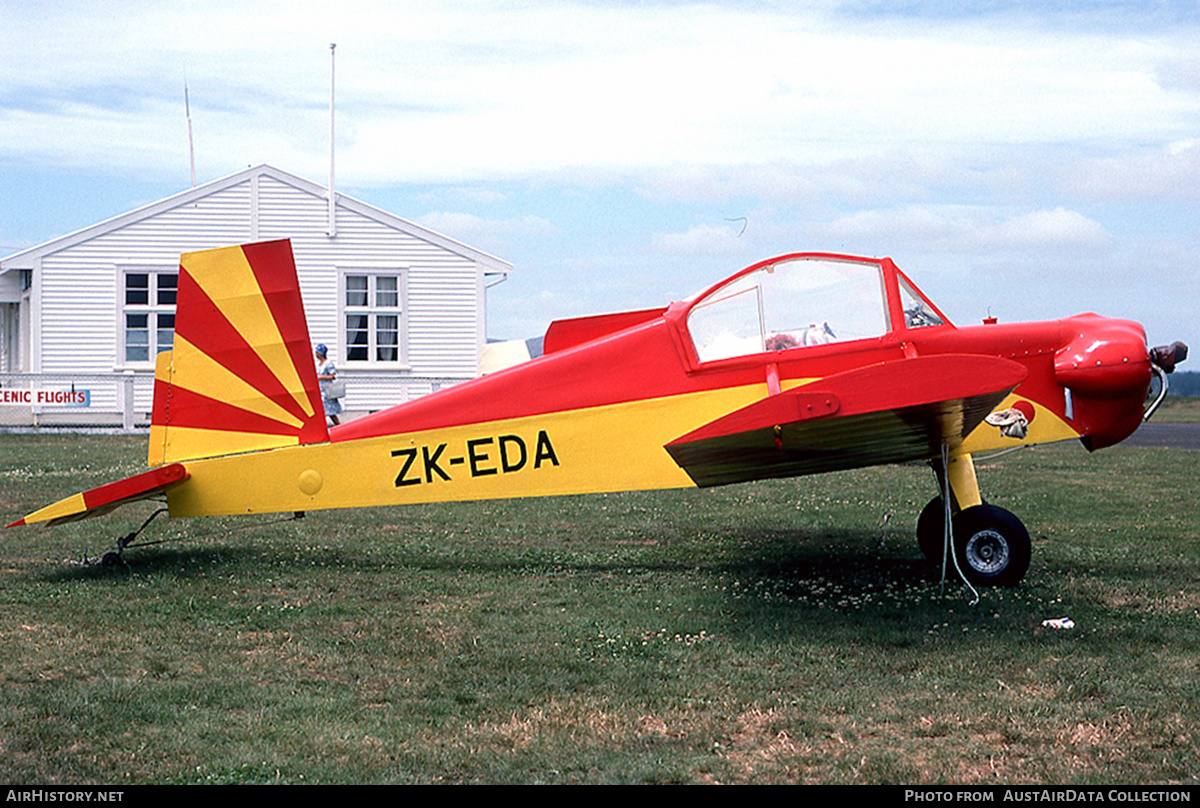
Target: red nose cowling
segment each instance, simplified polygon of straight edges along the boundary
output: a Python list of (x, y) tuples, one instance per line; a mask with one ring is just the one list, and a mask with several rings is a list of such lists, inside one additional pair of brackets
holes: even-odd
[(1055, 354), (1054, 366), (1057, 382), (1070, 390), (1075, 422), (1083, 433), (1082, 441), (1089, 451), (1114, 445), (1132, 434), (1141, 424), (1152, 375), (1150, 360), (1144, 330), (1140, 324), (1132, 321), (1106, 318), (1093, 314), (1080, 314), (1062, 321), (1063, 344)]

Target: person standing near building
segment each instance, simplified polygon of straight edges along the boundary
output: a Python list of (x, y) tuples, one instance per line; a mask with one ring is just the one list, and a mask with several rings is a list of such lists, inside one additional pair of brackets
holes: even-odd
[(319, 342), (314, 349), (317, 365), (317, 376), (321, 391), (324, 410), (334, 426), (340, 423), (338, 416), (343, 410), (340, 399), (332, 396), (331, 385), (336, 378), (337, 372), (333, 362), (327, 358), (328, 352), (327, 345)]

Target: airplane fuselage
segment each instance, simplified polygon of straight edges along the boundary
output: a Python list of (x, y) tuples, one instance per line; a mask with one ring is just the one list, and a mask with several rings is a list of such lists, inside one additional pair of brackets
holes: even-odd
[(278, 512), (716, 485), (917, 460), (930, 460), (941, 489), (918, 519), (918, 540), (927, 557), (938, 561), (951, 545), (969, 580), (988, 585), (1014, 585), (1029, 566), (1030, 538), (1018, 518), (980, 496), (971, 455), (981, 451), (1075, 438), (1094, 450), (1122, 441), (1141, 424), (1153, 372), (1168, 372), (1187, 355), (1182, 344), (1148, 351), (1140, 324), (1088, 314), (1038, 323), (955, 327), (890, 260), (800, 252), (751, 265), (693, 298), (656, 309), (554, 322), (546, 335), (544, 356), (328, 429), (289, 242), (269, 242), (182, 255), (174, 347), (157, 365), (148, 472), (71, 496), (14, 522), (57, 524), (103, 513), (128, 502), (165, 497), (171, 517)]
[[(952, 446), (959, 453), (1086, 437), (1095, 449), (1120, 441), (1138, 427), (1151, 376), (1142, 329), (1137, 323), (1085, 315), (1047, 322), (959, 327), (951, 325), (893, 330), (876, 338), (758, 353), (701, 363), (688, 337), (686, 302), (635, 325), (330, 429), (328, 443), (186, 462), (191, 479), (167, 493), (172, 516), (265, 512), (696, 486), (697, 482), (663, 448), (682, 435), (753, 403), (801, 388), (820, 391), (823, 379), (887, 364), (899, 372), (918, 357), (987, 356), (1022, 365), (1028, 375), (997, 407), (1005, 410), (1022, 401), (1030, 411), (1025, 437), (1016, 439), (983, 422)], [(936, 457), (936, 443), (880, 458), (888, 462)], [(1064, 377), (1087, 389), (1083, 395), (1064, 385)], [(855, 466), (879, 462), (869, 450)], [(832, 461), (812, 468), (813, 472), (840, 466)], [(1063, 368), (1067, 360), (1084, 367)]]

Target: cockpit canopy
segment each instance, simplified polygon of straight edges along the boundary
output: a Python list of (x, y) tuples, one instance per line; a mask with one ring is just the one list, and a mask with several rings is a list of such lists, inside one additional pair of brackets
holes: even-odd
[[(895, 319), (889, 315), (888, 279), (883, 262), (826, 256), (795, 256), (775, 260), (741, 274), (710, 291), (691, 306), (686, 323), (700, 362), (705, 362), (753, 354), (880, 337), (892, 330)], [(887, 260), (887, 266), (896, 275), (904, 328), (919, 328), (946, 324), (944, 318)]]

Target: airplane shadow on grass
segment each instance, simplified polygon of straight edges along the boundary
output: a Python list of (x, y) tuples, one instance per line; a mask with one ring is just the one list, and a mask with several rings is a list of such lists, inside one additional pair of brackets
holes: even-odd
[[(116, 564), (105, 566), (96, 555), (88, 563), (67, 559), (67, 566), (44, 573), (43, 581), (99, 581), (133, 575), (191, 578), (217, 570), (251, 570), (255, 565), (315, 567), (335, 575), (337, 570), (378, 573), (382, 564), (396, 569), (517, 575), (548, 568), (565, 573), (635, 574), (688, 572), (736, 580), (743, 591), (768, 590), (781, 598), (805, 596), (813, 590), (920, 586), (936, 585), (941, 569), (904, 545), (908, 537), (890, 536), (882, 543), (878, 534), (845, 530), (820, 531), (732, 530), (692, 542), (678, 530), (643, 542), (592, 537), (583, 542), (565, 542), (562, 550), (513, 542), (497, 549), (486, 531), (441, 543), (434, 537), (424, 537), (415, 542), (393, 541), (386, 547), (363, 539), (353, 548), (334, 545), (283, 547), (279, 538), (261, 542), (246, 538), (238, 544), (211, 540), (185, 547), (151, 543), (131, 546)], [(194, 543), (198, 539), (184, 536), (170, 541)]]
[[(631, 548), (624, 543), (613, 557), (602, 552), (618, 542), (590, 539), (576, 547), (552, 552), (515, 543), (498, 549), (489, 546), (487, 531), (440, 546), (436, 541), (384, 544), (364, 539), (352, 547), (327, 545), (287, 546), (277, 537), (263, 542), (247, 537), (234, 544), (213, 540), (202, 546), (150, 546), (130, 549), (117, 566), (70, 566), (43, 573), (42, 581), (123, 588), (152, 578), (184, 582), (232, 576), (239, 581), (260, 576), (284, 579), (290, 567), (326, 577), (332, 586), (372, 586), (382, 578), (404, 591), (408, 574), (424, 579), (456, 576), (561, 579), (577, 609), (593, 609), (609, 587), (613, 598), (628, 598), (630, 593), (654, 592), (655, 599), (678, 600), (663, 611), (687, 611), (687, 621), (698, 620), (737, 643), (811, 642), (865, 643), (900, 649), (943, 641), (963, 642), (954, 632), (970, 632), (978, 639), (1014, 631), (1024, 634), (1039, 624), (1043, 585), (1034, 577), (1015, 589), (983, 590), (979, 606), (968, 606), (974, 596), (950, 570), (943, 586), (940, 567), (924, 559), (906, 534), (889, 534), (881, 545), (878, 531), (731, 529), (689, 542), (685, 531), (671, 532), (668, 539)], [(594, 584), (583, 598), (575, 600), (580, 579)], [(496, 587), (485, 581), (464, 583), (490, 590)], [(614, 607), (613, 614), (630, 613), (627, 607)], [(519, 585), (509, 591), (521, 598)]]

